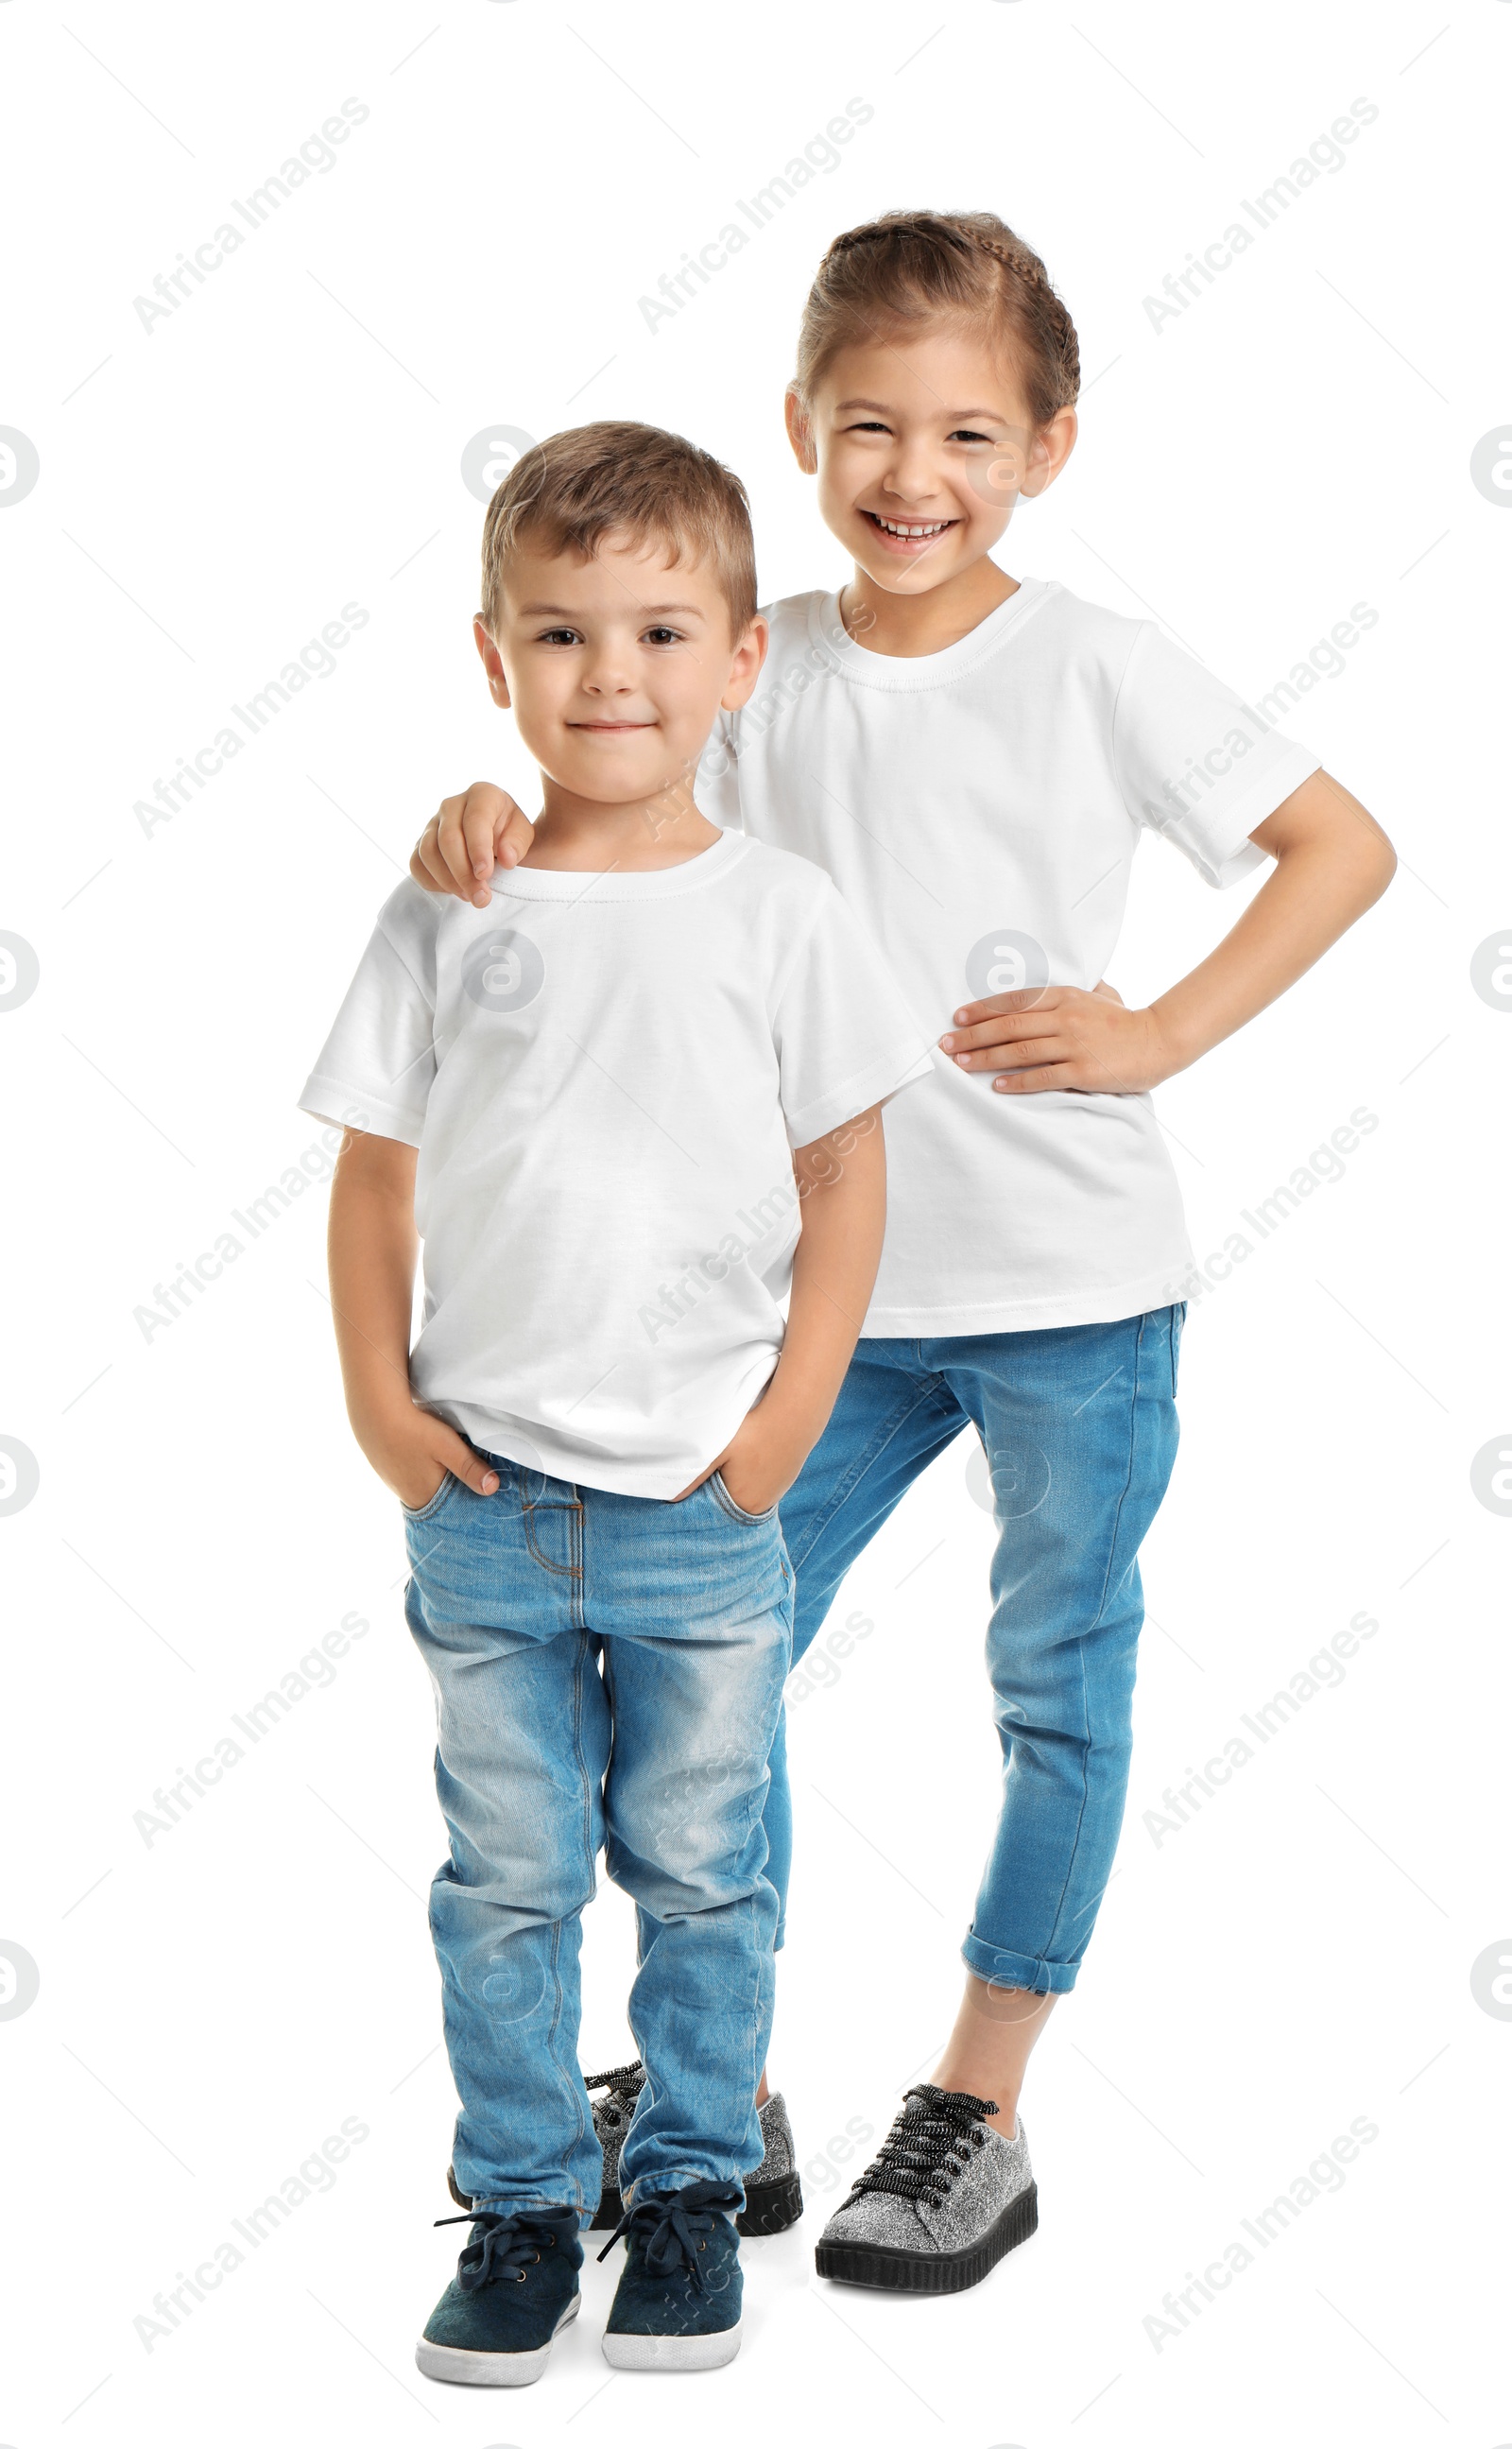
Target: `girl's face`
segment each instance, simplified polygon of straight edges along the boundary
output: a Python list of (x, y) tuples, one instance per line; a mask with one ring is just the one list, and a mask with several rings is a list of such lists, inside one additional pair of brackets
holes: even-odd
[(1068, 408), (1037, 431), (1014, 376), (1002, 357), (967, 333), (941, 326), (852, 346), (833, 359), (809, 411), (789, 393), (788, 430), (800, 465), (818, 477), (820, 509), (827, 525), (871, 579), (890, 592), (918, 594), (937, 588), (987, 555), (1006, 528), (1021, 494), (1040, 493), (1060, 471), (1076, 436), (1076, 413)]

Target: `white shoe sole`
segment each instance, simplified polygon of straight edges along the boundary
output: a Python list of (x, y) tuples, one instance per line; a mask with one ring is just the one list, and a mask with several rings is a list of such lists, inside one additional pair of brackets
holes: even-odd
[(732, 2362), (740, 2349), (741, 2324), (737, 2322), (731, 2329), (710, 2334), (678, 2335), (654, 2335), (604, 2332), (602, 2341), (603, 2356), (616, 2369), (634, 2371), (699, 2371), (715, 2369)]
[(563, 2311), (550, 2340), (536, 2349), (507, 2353), (464, 2349), (422, 2339), (416, 2346), (415, 2361), (420, 2371), (431, 2379), (453, 2383), (498, 2387), (523, 2386), (537, 2381), (544, 2372), (555, 2339), (580, 2310), (581, 2297), (575, 2294)]

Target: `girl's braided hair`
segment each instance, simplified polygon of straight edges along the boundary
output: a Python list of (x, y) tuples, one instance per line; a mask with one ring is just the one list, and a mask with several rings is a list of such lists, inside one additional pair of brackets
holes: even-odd
[(807, 299), (800, 327), (794, 390), (808, 404), (833, 359), (842, 349), (878, 334), (946, 319), (973, 324), (985, 318), (991, 335), (1010, 347), (1037, 427), (1078, 399), (1081, 361), (1075, 327), (1039, 256), (997, 216), (986, 212), (894, 211), (839, 235), (826, 251)]

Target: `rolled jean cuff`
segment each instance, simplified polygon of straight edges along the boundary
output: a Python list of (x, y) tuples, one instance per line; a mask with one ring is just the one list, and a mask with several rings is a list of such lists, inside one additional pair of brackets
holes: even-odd
[(707, 2170), (670, 2170), (657, 2169), (638, 2176), (632, 2180), (626, 2195), (622, 2197), (626, 2208), (636, 2208), (656, 2196), (670, 2196), (691, 2187), (705, 2185), (722, 2186), (740, 2196), (740, 2204), (734, 2208), (744, 2208), (745, 2180), (737, 2171), (711, 2177)]
[(564, 2203), (561, 2198), (534, 2197), (509, 2191), (472, 2196), (472, 2210), (477, 2217), (495, 2216), (505, 2219), (547, 2215), (572, 2223), (574, 2231), (590, 2227), (597, 2205)]
[(962, 1946), (962, 1957), (970, 1972), (994, 1986), (1060, 1995), (1073, 1990), (1080, 1971), (1079, 1963), (1058, 1963), (1034, 1958), (987, 1944), (973, 1934), (968, 1936)]

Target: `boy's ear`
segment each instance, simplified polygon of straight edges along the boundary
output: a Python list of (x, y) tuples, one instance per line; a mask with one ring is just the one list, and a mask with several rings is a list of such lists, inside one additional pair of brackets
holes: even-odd
[(766, 656), (770, 634), (767, 621), (758, 614), (751, 623), (737, 645), (732, 662), (730, 676), (720, 701), (721, 707), (733, 710), (744, 705), (751, 696)]
[(1061, 472), (1078, 438), (1079, 427), (1076, 410), (1070, 406), (1057, 412), (1049, 422), (1035, 433), (1029, 451), (1021, 493), (1024, 498), (1032, 499), (1042, 495)]
[(475, 617), (473, 627), (474, 641), (486, 672), (490, 695), (495, 704), (507, 711), (511, 704), (507, 681), (497, 646), (481, 615)]
[(785, 419), (790, 443), (802, 472), (811, 476), (817, 472), (817, 458), (809, 413), (794, 385), (790, 385), (785, 395)]

